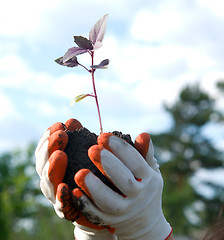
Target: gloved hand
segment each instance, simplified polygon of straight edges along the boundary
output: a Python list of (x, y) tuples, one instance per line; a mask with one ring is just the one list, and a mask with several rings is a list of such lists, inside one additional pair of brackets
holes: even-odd
[(68, 140), (68, 136), (66, 132), (67, 130), (73, 131), (81, 128), (82, 126), (80, 122), (74, 119), (70, 119), (64, 124), (59, 122), (52, 125), (43, 135), (40, 140), (35, 152), (36, 160), (36, 169), (38, 174), (40, 178), (40, 186), (41, 190), (47, 199), (51, 201), (57, 214), (60, 218), (64, 218), (74, 223), (76, 221), (81, 226), (82, 226), (92, 234), (84, 235), (77, 239), (84, 240), (103, 240), (107, 239), (112, 240), (116, 239), (116, 236), (112, 234), (104, 227), (95, 225), (87, 220), (77, 209), (74, 204), (72, 200), (72, 195), (70, 190), (67, 184), (63, 183), (64, 176), (66, 171), (67, 163), (68, 159), (66, 153), (62, 150), (64, 150), (67, 144)]
[[(121, 139), (109, 133), (103, 133), (98, 138), (98, 144), (91, 147), (88, 152), (89, 156), (92, 161), (104, 175), (108, 177), (123, 194), (123, 196), (113, 191), (103, 183), (92, 173), (87, 169), (81, 169), (75, 176), (75, 180), (85, 193), (77, 189), (73, 191), (73, 195), (74, 201), (78, 208), (82, 208), (82, 212), (89, 221), (102, 226), (108, 225), (114, 229), (119, 240), (162, 240), (166, 239), (171, 235), (172, 229), (166, 220), (162, 211), (161, 200), (163, 185), (163, 180), (156, 160), (154, 156), (153, 146), (149, 134), (145, 133), (139, 135), (135, 142), (136, 149)], [(75, 225), (79, 227), (75, 229), (77, 237), (88, 233), (87, 229), (77, 224)]]

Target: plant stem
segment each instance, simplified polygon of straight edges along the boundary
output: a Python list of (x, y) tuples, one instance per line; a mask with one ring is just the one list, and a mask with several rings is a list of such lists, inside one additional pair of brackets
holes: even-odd
[(78, 64), (82, 67), (87, 71), (90, 72), (92, 71), (90, 70), (83, 65), (79, 63)]
[[(91, 72), (92, 77), (92, 81), (95, 98), (97, 108), (99, 120), (100, 128), (100, 133), (103, 133), (102, 123), (101, 118), (99, 105), (98, 100), (96, 89), (95, 84), (95, 80), (94, 75), (95, 69), (92, 69)], [(91, 51), (90, 56), (91, 54), (92, 64), (93, 66), (94, 64), (94, 51)]]

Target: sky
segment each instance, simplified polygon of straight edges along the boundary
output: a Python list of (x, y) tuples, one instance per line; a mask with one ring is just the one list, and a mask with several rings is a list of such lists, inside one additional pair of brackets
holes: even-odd
[[(45, 130), (55, 122), (64, 122), (70, 118), (76, 118), (91, 131), (100, 134), (97, 112), (94, 99), (87, 98), (71, 107), (70, 102), (78, 94), (93, 93), (90, 75), (82, 68), (71, 68), (63, 67), (55, 63), (55, 59), (64, 55), (68, 48), (75, 46), (73, 39), (74, 35), (88, 36), (90, 30), (97, 20), (105, 14), (109, 14), (107, 28), (102, 48), (95, 52), (95, 64), (106, 58), (110, 59), (109, 69), (96, 71), (95, 78), (102, 118), (104, 132), (117, 130), (131, 135), (133, 139), (140, 133), (145, 131), (155, 133), (164, 131), (170, 127), (172, 123), (170, 117), (163, 109), (164, 102), (171, 104), (176, 100), (179, 92), (186, 84), (199, 82), (205, 90), (216, 96), (214, 84), (218, 79), (224, 79), (224, 28), (223, 0), (178, 0), (146, 0), (93, 0), (41, 0), (37, 1), (23, 0), (9, 0), (1, 3), (0, 16), (0, 121), (1, 128), (0, 143), (0, 152), (2, 152), (26, 145), (32, 141), (38, 141)], [(220, 126), (219, 131), (213, 131), (213, 137), (220, 136), (219, 146), (224, 147), (224, 127)], [(81, 55), (78, 62), (90, 67), (90, 60), (88, 55)], [(223, 106), (220, 98), (219, 107)]]

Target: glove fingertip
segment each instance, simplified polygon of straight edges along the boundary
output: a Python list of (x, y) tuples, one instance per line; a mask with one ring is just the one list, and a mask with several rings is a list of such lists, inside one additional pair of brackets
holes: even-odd
[(105, 149), (103, 145), (93, 145), (93, 146), (89, 148), (88, 153), (88, 155), (90, 159), (94, 164), (101, 172), (103, 175), (107, 177), (107, 175), (102, 165), (101, 160), (101, 154), (102, 150), (104, 150)]
[(65, 124), (65, 125), (67, 129), (68, 130), (72, 132), (79, 129), (83, 127), (82, 124), (77, 120), (72, 118), (68, 120), (67, 120)]
[(147, 153), (149, 149), (150, 139), (150, 135), (148, 133), (144, 132), (144, 133), (139, 134), (136, 139), (135, 142), (135, 147), (141, 155), (145, 158), (146, 158)]
[(72, 194), (72, 198), (75, 205), (77, 209), (81, 210), (79, 211), (83, 210), (84, 205), (83, 205), (81, 200), (80, 200), (84, 194), (79, 188), (75, 188), (74, 190), (73, 188)]
[(88, 150), (88, 155), (91, 160), (91, 161), (95, 162), (99, 162), (97, 163), (101, 162), (101, 151), (105, 148), (101, 145), (95, 145), (91, 146)]
[(51, 134), (59, 130), (65, 130), (65, 125), (64, 124), (60, 122), (57, 122), (52, 125), (52, 126), (47, 129), (50, 130), (50, 134)]
[(67, 184), (65, 183), (60, 183), (57, 188), (57, 194), (56, 194), (59, 201), (62, 202), (66, 200), (70, 197), (70, 190)]
[(115, 135), (111, 133), (102, 133), (98, 136), (97, 141), (99, 145), (103, 145), (107, 150), (111, 151), (110, 148), (109, 143), (109, 139), (112, 135), (113, 136)]
[(68, 136), (66, 132), (62, 130), (59, 130), (55, 132), (49, 136), (48, 141), (48, 150), (49, 156), (56, 150), (62, 150), (62, 152), (65, 148), (68, 142)]
[(57, 150), (53, 152), (49, 159), (49, 165), (48, 174), (50, 182), (53, 184), (55, 193), (56, 195), (57, 188), (59, 184), (63, 181), (67, 166), (68, 159), (66, 153), (60, 150)]
[(90, 193), (86, 184), (86, 181), (85, 180), (87, 175), (91, 173), (92, 172), (88, 169), (82, 169), (80, 170), (75, 174), (74, 179), (76, 183), (86, 194), (91, 200), (92, 198), (92, 197)]
[(59, 212), (61, 212), (64, 216), (64, 218), (68, 220), (73, 222), (77, 220), (79, 218), (79, 214), (78, 211), (75, 206), (72, 200), (72, 198), (70, 190), (67, 184), (63, 183), (62, 183), (58, 185), (57, 192), (57, 199), (58, 199), (60, 203)]
[(80, 198), (83, 196), (83, 192), (78, 188), (75, 188), (74, 190), (73, 188), (72, 195), (79, 199)]

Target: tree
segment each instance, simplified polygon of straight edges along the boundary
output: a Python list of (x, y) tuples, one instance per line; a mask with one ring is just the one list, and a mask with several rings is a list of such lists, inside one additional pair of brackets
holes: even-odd
[(70, 222), (60, 219), (56, 214), (51, 204), (47, 204), (47, 199), (43, 205), (42, 203), (44, 198), (39, 188), (39, 181), (34, 164), (34, 152), (36, 144), (30, 144), (26, 149), (13, 151), (12, 152), (4, 153), (0, 156), (0, 239), (10, 240), (15, 238), (23, 240), (30, 239), (36, 240), (43, 239), (49, 240), (50, 239), (54, 240), (65, 239), (73, 239), (73, 226)]
[(221, 191), (215, 191), (215, 195), (208, 197), (198, 191), (198, 186), (194, 186), (191, 181), (196, 172), (200, 169), (217, 169), (223, 165), (223, 153), (215, 147), (209, 138), (204, 134), (204, 130), (207, 125), (215, 121), (223, 119), (223, 113), (219, 111), (215, 108), (216, 101), (211, 97), (197, 85), (187, 86), (180, 92), (178, 100), (171, 106), (165, 105), (165, 110), (171, 115), (173, 122), (172, 127), (166, 132), (152, 136), (155, 147), (155, 153), (160, 161), (161, 170), (164, 180), (163, 207), (166, 216), (174, 227), (175, 233), (180, 234), (188, 234), (197, 226), (203, 227), (208, 225), (216, 217), (224, 199), (223, 188), (210, 182), (204, 183), (214, 189), (218, 189)]
[(33, 145), (30, 145), (26, 152), (24, 153), (17, 151), (13, 153), (7, 153), (3, 154), (0, 158), (0, 222), (0, 238), (5, 239), (9, 239), (17, 224), (20, 218), (26, 218), (31, 216), (35, 211), (35, 205), (34, 198), (38, 192), (31, 181), (32, 176), (28, 172), (31, 165), (32, 154), (33, 150)]

